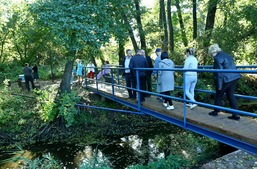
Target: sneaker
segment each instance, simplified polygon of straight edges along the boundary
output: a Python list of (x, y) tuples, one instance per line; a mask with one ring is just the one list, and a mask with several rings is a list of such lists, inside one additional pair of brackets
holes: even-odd
[(173, 104), (172, 106), (168, 106), (167, 109), (168, 110), (173, 110), (174, 108)]
[(187, 106), (185, 107), (189, 107), (193, 104), (190, 103), (185, 105)]
[(236, 121), (240, 120), (240, 116), (238, 115), (231, 115), (233, 116), (229, 116), (228, 119), (234, 120), (238, 120)]
[(207, 113), (211, 116), (218, 116), (218, 113), (214, 111)]
[(190, 104), (190, 109), (192, 109), (196, 107), (198, 105), (196, 104), (192, 104), (191, 106)]
[(163, 106), (167, 107), (169, 105), (167, 103), (163, 103)]

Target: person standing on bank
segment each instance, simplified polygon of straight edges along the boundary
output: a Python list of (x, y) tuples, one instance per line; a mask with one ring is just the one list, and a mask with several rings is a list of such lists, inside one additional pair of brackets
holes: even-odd
[[(132, 83), (133, 85), (132, 81), (131, 76), (132, 78), (131, 73), (131, 72), (129, 68), (130, 61), (132, 57), (132, 53), (131, 49), (127, 49), (126, 51), (126, 55), (124, 59), (123, 65), (124, 69), (124, 74), (126, 82), (126, 87), (131, 88), (132, 88)], [(136, 91), (133, 90), (133, 92), (131, 89), (127, 89), (129, 95), (128, 99), (131, 99), (135, 100), (136, 98)]]
[[(153, 71), (154, 70), (146, 70), (146, 79), (147, 91), (152, 92), (152, 84), (151, 75)], [(148, 68), (153, 68), (152, 59), (151, 60), (150, 56), (146, 56), (145, 51), (146, 50), (141, 50), (142, 54), (146, 59), (147, 60)], [(146, 94), (146, 97), (150, 97), (151, 96), (150, 94)]]
[[(164, 95), (169, 96), (170, 96), (171, 91), (174, 90), (174, 71), (165, 71), (159, 70), (158, 73), (157, 90), (157, 92), (159, 92)], [(166, 69), (174, 69), (174, 63), (170, 58), (169, 60), (168, 53), (166, 52), (162, 52), (161, 56), (161, 60), (159, 64), (159, 68)], [(168, 110), (173, 110), (174, 108), (174, 106), (171, 99), (169, 98), (163, 97), (164, 102), (163, 103), (164, 106), (167, 107)]]
[(39, 77), (37, 64), (34, 64), (33, 68), (32, 68), (34, 76), (35, 83), (37, 80), (38, 82)]
[(32, 88), (33, 90), (35, 87), (34, 82), (32, 76), (32, 72), (34, 71), (30, 68), (28, 63), (26, 63), (24, 68), (23, 69), (24, 76), (25, 80), (25, 84), (28, 91), (30, 91), (30, 87), (29, 82), (31, 82)]
[[(197, 81), (197, 72), (194, 72), (188, 71), (186, 72), (185, 73), (185, 78), (186, 82), (185, 87), (185, 91), (186, 95), (189, 99), (191, 101), (195, 102), (194, 96), (194, 92)], [(198, 62), (195, 56), (195, 52), (194, 48), (190, 48), (186, 49), (186, 55), (187, 57), (184, 64), (184, 69), (197, 69), (198, 67)], [(192, 109), (198, 105), (196, 104), (191, 104), (191, 103), (187, 105)]]
[[(132, 70), (135, 68), (147, 68), (148, 66), (146, 59), (142, 54), (142, 52), (139, 48), (135, 56), (131, 58), (129, 66), (130, 70), (130, 71), (132, 74), (132, 79), (131, 77), (133, 84), (133, 88), (136, 88), (136, 85), (138, 85), (136, 79), (136, 70)], [(139, 89), (142, 90), (146, 90), (146, 80), (145, 76), (146, 76), (145, 70), (138, 70), (139, 72)], [(146, 101), (145, 100), (145, 93), (141, 92), (140, 94), (140, 98), (137, 98), (142, 102)]]
[[(237, 101), (234, 95), (234, 93), (236, 89), (237, 82), (241, 77), (240, 73), (226, 73), (221, 72), (217, 73), (214, 73), (214, 79), (216, 90), (216, 92), (214, 104), (218, 106), (222, 106), (222, 99), (225, 92), (227, 94), (226, 95), (229, 101), (230, 107), (233, 109), (238, 109)], [(232, 56), (226, 53), (221, 50), (218, 44), (214, 44), (209, 47), (209, 52), (212, 56), (214, 60), (214, 69), (218, 69), (222, 70), (226, 69), (235, 70), (236, 68)], [(236, 120), (240, 120), (240, 116), (232, 112), (232, 116), (227, 117), (230, 119)], [(217, 116), (220, 111), (219, 109), (214, 109), (214, 111), (210, 112), (209, 115), (213, 116)]]

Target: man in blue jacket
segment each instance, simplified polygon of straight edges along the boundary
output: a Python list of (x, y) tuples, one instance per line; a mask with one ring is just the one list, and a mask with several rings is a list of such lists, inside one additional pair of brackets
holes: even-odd
[[(214, 79), (216, 90), (216, 92), (214, 104), (218, 106), (222, 106), (222, 99), (225, 92), (227, 94), (226, 95), (229, 101), (230, 107), (234, 109), (238, 109), (237, 101), (234, 95), (234, 93), (236, 89), (237, 82), (241, 77), (240, 73), (228, 73), (220, 72), (218, 73), (214, 73)], [(214, 44), (209, 47), (209, 53), (213, 56), (214, 62), (214, 69), (218, 69), (222, 70), (227, 69), (236, 69), (233, 58), (228, 54), (224, 52), (219, 48), (218, 44)], [(240, 116), (234, 113), (233, 112), (232, 116), (227, 117), (230, 119), (236, 120), (240, 120)], [(210, 112), (209, 115), (213, 116), (217, 116), (220, 110), (218, 109), (214, 109), (214, 111)]]
[[(142, 51), (139, 49), (138, 49), (135, 56), (131, 58), (129, 66), (131, 75), (132, 75), (133, 83), (134, 83), (133, 86), (135, 88), (137, 84), (136, 83), (136, 70), (133, 69), (136, 68), (147, 68), (148, 66), (146, 58), (142, 55)], [(144, 70), (139, 70), (139, 84), (140, 82), (139, 89), (142, 90), (146, 90), (146, 71)], [(140, 93), (140, 98), (137, 98), (142, 102), (146, 101), (145, 100), (145, 93)]]

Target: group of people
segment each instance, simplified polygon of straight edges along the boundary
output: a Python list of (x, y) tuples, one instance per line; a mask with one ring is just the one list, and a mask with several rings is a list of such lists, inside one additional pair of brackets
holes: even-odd
[[(83, 82), (83, 78), (85, 75), (85, 67), (81, 60), (79, 59), (77, 59), (76, 62), (76, 66), (73, 70), (72, 73), (71, 82), (69, 83), (73, 84), (74, 78), (76, 75), (80, 84), (81, 83)], [(95, 66), (92, 60), (90, 60), (88, 64), (86, 66), (87, 78), (90, 79), (94, 79), (95, 77)], [(97, 75), (96, 79), (98, 80), (102, 78), (102, 76), (108, 75), (110, 72), (110, 66), (109, 61), (105, 61), (103, 67), (103, 68)]]
[[(157, 79), (157, 85), (156, 92), (157, 92), (168, 97), (162, 97), (159, 99), (163, 100), (163, 105), (169, 110), (173, 110), (174, 106), (172, 100), (169, 96), (174, 89), (174, 70), (166, 70), (169, 69), (174, 69), (175, 67), (174, 62), (170, 58), (167, 52), (163, 51), (158, 47), (155, 51), (157, 57), (156, 58), (153, 65), (150, 57), (145, 55), (145, 50), (137, 50), (136, 55), (132, 56), (132, 52), (130, 49), (126, 50), (126, 55), (123, 64), (127, 90), (129, 95), (128, 99), (137, 100), (136, 91), (130, 88), (137, 89), (137, 84), (140, 90), (152, 92), (151, 79), (153, 78)], [(231, 108), (238, 109), (237, 102), (234, 94), (236, 87), (237, 82), (242, 76), (238, 73), (225, 73), (222, 72), (218, 73), (214, 73), (214, 78), (216, 89), (216, 94), (214, 104), (218, 106), (222, 106), (222, 98), (225, 92), (229, 101)], [(214, 69), (236, 69), (232, 56), (224, 52), (219, 48), (218, 44), (214, 44), (209, 47), (209, 52), (212, 56), (214, 60)], [(194, 93), (195, 87), (197, 83), (197, 71), (191, 71), (185, 71), (185, 91), (186, 95), (191, 102), (187, 105), (191, 110), (197, 106)], [(188, 48), (185, 52), (186, 58), (184, 64), (184, 69), (198, 69), (198, 61), (195, 56), (195, 52), (194, 48)], [(139, 84), (137, 82), (136, 76), (136, 72), (135, 68), (159, 68), (165, 70), (138, 70)], [(141, 103), (145, 101), (145, 97), (151, 96), (144, 92), (140, 92), (139, 97)], [(240, 119), (240, 116), (234, 113), (231, 114), (233, 115), (228, 117), (229, 119), (238, 120)], [(219, 109), (214, 109), (213, 111), (208, 114), (212, 116), (217, 116), (220, 111)]]
[[(25, 82), (25, 86), (28, 91), (30, 91), (30, 84), (29, 84), (30, 82), (33, 90), (35, 87), (34, 80), (35, 82), (39, 79), (38, 68), (36, 63), (32, 68), (30, 68), (28, 63), (25, 63), (25, 65), (23, 69), (24, 76)], [(32, 76), (33, 73), (33, 78)]]

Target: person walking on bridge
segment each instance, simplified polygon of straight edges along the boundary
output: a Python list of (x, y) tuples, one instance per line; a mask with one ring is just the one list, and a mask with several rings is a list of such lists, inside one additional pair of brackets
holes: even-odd
[[(186, 82), (185, 87), (185, 91), (186, 95), (189, 99), (191, 101), (195, 102), (194, 93), (195, 88), (197, 81), (197, 72), (196, 72), (189, 71), (185, 72), (185, 80)], [(198, 62), (195, 56), (195, 52), (194, 48), (190, 48), (186, 49), (186, 55), (187, 57), (184, 64), (184, 69), (197, 69), (198, 67)], [(191, 104), (191, 103), (187, 105), (192, 109), (198, 105), (196, 104)]]
[[(164, 70), (165, 71), (159, 70), (158, 73), (157, 88), (157, 92), (159, 92), (167, 96), (170, 96), (171, 91), (174, 90), (174, 71), (170, 71)], [(166, 69), (174, 69), (174, 63), (170, 58), (169, 60), (168, 53), (166, 52), (162, 52), (161, 56), (161, 60), (159, 63), (159, 68)], [(175, 109), (171, 99), (172, 98), (163, 97), (164, 102), (163, 103), (164, 106), (168, 108), (165, 109), (171, 110)]]
[[(237, 82), (241, 77), (240, 73), (226, 73), (220, 72), (218, 73), (214, 73), (214, 79), (216, 90), (216, 92), (214, 104), (218, 106), (222, 106), (222, 99), (225, 92), (227, 94), (226, 95), (229, 101), (230, 107), (234, 109), (238, 109), (237, 101), (234, 95), (234, 93), (236, 89)], [(236, 68), (232, 56), (226, 53), (221, 50), (218, 44), (214, 44), (209, 47), (209, 52), (212, 56), (214, 60), (214, 69), (218, 69), (222, 70), (226, 69), (235, 70)], [(232, 113), (232, 116), (227, 117), (230, 119), (236, 120), (240, 120), (240, 116), (238, 114)], [(209, 115), (213, 116), (217, 116), (220, 111), (219, 109), (214, 109), (214, 111), (210, 112)]]
[[(139, 71), (138, 76), (139, 74), (139, 84), (137, 83), (136, 76), (136, 70), (133, 69), (138, 68), (147, 68), (148, 66), (148, 64), (146, 58), (142, 55), (142, 51), (139, 49), (138, 49), (135, 56), (132, 57), (130, 61), (129, 67), (132, 74), (132, 79), (133, 85), (132, 85), (134, 89), (138, 84), (140, 90), (146, 90), (146, 71), (144, 70), (137, 70)], [(139, 98), (141, 102), (144, 102), (145, 100), (145, 93), (141, 92), (140, 93), (140, 99), (138, 96), (138, 100)]]

